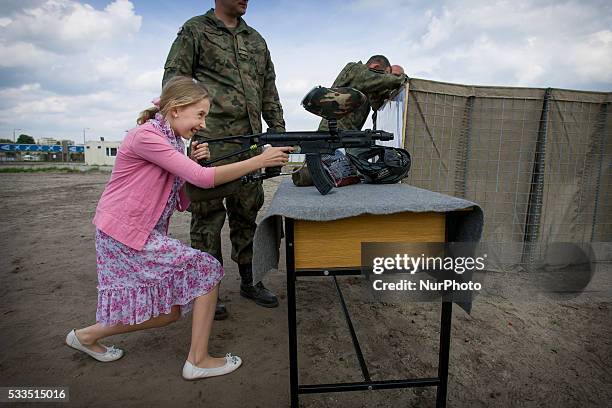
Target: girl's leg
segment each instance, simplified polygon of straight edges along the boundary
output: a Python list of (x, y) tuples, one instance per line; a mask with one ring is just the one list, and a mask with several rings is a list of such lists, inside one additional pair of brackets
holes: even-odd
[(180, 315), (180, 305), (172, 306), (171, 313), (157, 316), (139, 324), (131, 325), (120, 324), (113, 326), (104, 326), (98, 323), (75, 331), (77, 338), (81, 344), (94, 351), (103, 353), (107, 350), (96, 342), (106, 337), (118, 334), (165, 326), (179, 319)]
[(225, 358), (213, 358), (208, 353), (208, 342), (212, 327), (215, 310), (218, 294), (218, 284), (212, 291), (195, 299), (193, 308), (191, 344), (187, 360), (197, 367), (204, 368), (210, 368), (223, 366), (226, 362)]

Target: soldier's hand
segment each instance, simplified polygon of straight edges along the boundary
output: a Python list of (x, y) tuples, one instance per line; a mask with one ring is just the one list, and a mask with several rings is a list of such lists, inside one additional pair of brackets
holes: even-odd
[(206, 160), (210, 159), (210, 152), (209, 148), (208, 143), (200, 143), (196, 141), (192, 141), (191, 145), (191, 149), (190, 158), (197, 162), (200, 160)]
[(289, 155), (295, 148), (286, 146), (284, 147), (269, 147), (264, 150), (259, 156), (261, 163), (261, 168), (272, 167), (277, 167), (286, 165), (288, 163)]

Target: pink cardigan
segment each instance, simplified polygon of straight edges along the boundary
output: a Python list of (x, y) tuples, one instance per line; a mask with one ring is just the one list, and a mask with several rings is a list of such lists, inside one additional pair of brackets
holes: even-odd
[[(170, 194), (175, 174), (190, 183), (203, 188), (214, 187), (215, 168), (202, 167), (173, 148), (165, 136), (150, 123), (146, 123), (129, 131), (119, 149), (111, 177), (98, 203), (93, 223), (97, 228), (122, 243), (136, 250), (141, 250), (162, 213)], [(183, 212), (190, 203), (181, 187), (176, 208)]]

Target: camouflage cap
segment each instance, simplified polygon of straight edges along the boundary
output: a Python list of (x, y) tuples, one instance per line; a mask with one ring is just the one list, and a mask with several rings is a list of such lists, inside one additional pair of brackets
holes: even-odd
[(302, 100), (302, 106), (308, 111), (327, 120), (332, 119), (338, 119), (352, 112), (364, 104), (368, 100), (363, 93), (356, 89), (348, 87), (326, 88), (327, 87), (317, 86), (310, 91)]

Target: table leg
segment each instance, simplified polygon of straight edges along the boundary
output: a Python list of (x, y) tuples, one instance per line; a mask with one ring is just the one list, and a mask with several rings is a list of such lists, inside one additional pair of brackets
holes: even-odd
[(451, 331), (452, 309), (452, 302), (442, 302), (440, 332), (440, 342), (438, 370), (438, 375), (440, 382), (437, 388), (436, 408), (446, 408), (446, 403), (448, 380), (448, 371), (450, 348)]
[(296, 295), (295, 286), (296, 278), (295, 273), (293, 233), (293, 219), (285, 219), (286, 264), (287, 276), (287, 290), (288, 322), (289, 351), (290, 373), (290, 386), (291, 408), (299, 408), (298, 381), (297, 341)]

